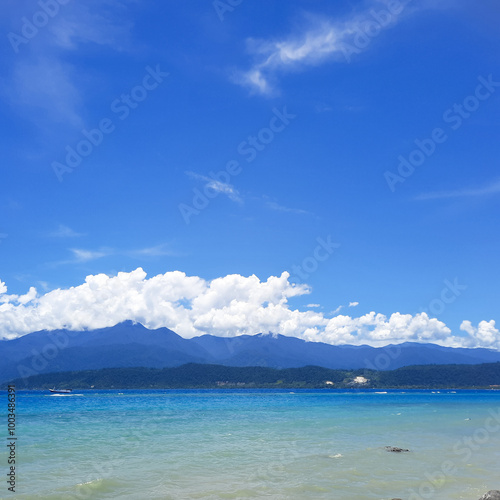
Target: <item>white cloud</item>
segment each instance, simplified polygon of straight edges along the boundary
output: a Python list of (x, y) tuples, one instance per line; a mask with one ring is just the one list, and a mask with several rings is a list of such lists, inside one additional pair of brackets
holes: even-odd
[(285, 272), (262, 281), (255, 276), (229, 275), (209, 281), (176, 270), (148, 278), (141, 267), (129, 273), (121, 272), (113, 278), (103, 274), (87, 276), (84, 284), (66, 289), (57, 289), (40, 296), (33, 287), (25, 295), (7, 295), (7, 287), (0, 280), (0, 337), (13, 338), (36, 330), (61, 328), (78, 329), (92, 329), (111, 326), (126, 320), (137, 321), (150, 328), (167, 327), (187, 338), (207, 333), (229, 337), (244, 334), (273, 333), (336, 344), (368, 344), (377, 346), (408, 341), (437, 343), (442, 345), (500, 347), (494, 321), (481, 322), (476, 329), (466, 320), (461, 327), (469, 336), (454, 336), (444, 323), (423, 313), (413, 315), (396, 312), (389, 317), (372, 312), (356, 318), (344, 315), (328, 318), (320, 311), (290, 309), (288, 301), (292, 297), (305, 295), (311, 292), (307, 285), (297, 285), (289, 282), (289, 274)]
[(14, 303), (22, 305), (28, 304), (30, 302), (34, 301), (37, 297), (37, 292), (35, 287), (31, 287), (27, 293), (23, 295), (18, 295), (14, 294), (10, 295), (7, 295), (7, 287), (4, 282), (0, 282), (0, 305), (0, 314), (1, 316), (2, 307), (6, 307), (10, 303)]
[[(342, 305), (339, 305), (336, 309), (330, 312), (330, 315), (336, 315), (346, 306)], [(349, 302), (348, 306), (346, 307), (355, 307), (360, 304), (358, 303), (360, 302)]]
[(468, 347), (487, 347), (489, 348), (500, 349), (500, 331), (495, 326), (495, 320), (485, 321), (480, 321), (477, 328), (473, 326), (469, 320), (464, 320), (460, 326), (461, 330), (466, 332), (469, 336), (467, 339), (466, 343)]
[(458, 198), (471, 197), (481, 197), (500, 193), (500, 181), (496, 181), (488, 185), (478, 188), (467, 188), (449, 191), (441, 191), (425, 193), (418, 195), (414, 200), (421, 201), (436, 199)]
[(311, 308), (317, 308), (321, 307), (320, 304), (310, 303), (312, 304), (307, 304), (306, 307)]
[(227, 336), (271, 331), (288, 335), (297, 335), (303, 331), (312, 332), (320, 322), (325, 322), (321, 315), (311, 311), (306, 312), (292, 311), (287, 307), (287, 300), (291, 297), (308, 293), (306, 285), (295, 285), (288, 282), (288, 273), (284, 273), (279, 277), (271, 277), (263, 283), (255, 276), (246, 277), (231, 275), (209, 281), (196, 277), (189, 277), (178, 271), (170, 272), (147, 279), (144, 271), (140, 268), (129, 273), (119, 273), (113, 278), (103, 274), (87, 277), (84, 284), (64, 290), (58, 289), (36, 298), (31, 295), (31, 302), (20, 304), (18, 295), (8, 296), (0, 308), (0, 335), (10, 338), (36, 330), (66, 327), (73, 329), (106, 327), (130, 318), (152, 328), (167, 326), (186, 338), (206, 333)]
[(419, 313), (414, 316), (410, 314), (393, 313), (389, 318), (379, 313), (371, 312), (358, 318), (342, 315), (335, 316), (329, 320), (324, 330), (320, 334), (304, 335), (307, 340), (327, 342), (333, 344), (369, 345), (378, 346), (409, 341), (416, 342), (430, 342), (449, 346), (460, 345), (460, 341), (451, 336), (451, 330), (442, 322), (434, 318), (429, 318), (426, 313)]
[(185, 174), (194, 179), (199, 180), (205, 182), (206, 187), (218, 193), (226, 195), (230, 200), (236, 202), (240, 204), (244, 202), (242, 199), (239, 192), (235, 189), (233, 185), (216, 180), (209, 177), (204, 176), (191, 171), (186, 171)]
[[(390, 13), (385, 2), (372, 1), (370, 7), (377, 7), (376, 9), (368, 8), (362, 13), (354, 14), (349, 18), (342, 20), (335, 20), (316, 17), (311, 15), (307, 16), (307, 27), (282, 39), (268, 40), (247, 39), (248, 52), (255, 58), (253, 64), (250, 69), (237, 73), (233, 78), (235, 82), (250, 88), (254, 92), (262, 94), (275, 94), (275, 84), (279, 74), (303, 69), (321, 64), (328, 60), (337, 59), (345, 62), (350, 60), (350, 54), (363, 52), (369, 45), (372, 39), (387, 28), (393, 26), (397, 21), (399, 15), (408, 2), (400, 2), (399, 7)], [(356, 44), (356, 36), (363, 33), (365, 42)], [(387, 17), (382, 21), (376, 16), (383, 11)], [(369, 23), (371, 28), (367, 27)]]

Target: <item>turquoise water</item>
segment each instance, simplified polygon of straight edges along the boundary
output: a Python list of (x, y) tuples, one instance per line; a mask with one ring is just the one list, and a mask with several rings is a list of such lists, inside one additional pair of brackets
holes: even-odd
[[(78, 391), (68, 396), (37, 392), (17, 392), (17, 481), (15, 494), (9, 493), (6, 482), (2, 481), (0, 498), (33, 499), (93, 498), (98, 499), (306, 499), (453, 499), (476, 500), (488, 490), (500, 488), (500, 391), (390, 391), (386, 393), (320, 390), (316, 391), (296, 390), (159, 390), (155, 391)], [(1, 434), (7, 437), (7, 394), (0, 393), (2, 402)], [(385, 445), (411, 449), (410, 453), (388, 453)], [(0, 461), (3, 471), (7, 471), (7, 448), (2, 446)]]

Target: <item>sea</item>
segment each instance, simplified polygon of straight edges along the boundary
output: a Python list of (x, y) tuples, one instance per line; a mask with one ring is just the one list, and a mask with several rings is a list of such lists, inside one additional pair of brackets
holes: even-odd
[[(0, 392), (1, 409), (0, 425), (4, 443), (0, 456), (0, 468), (2, 472), (1, 499), (136, 499), (207, 500), (262, 499), (419, 500), (423, 499), (476, 500), (489, 490), (500, 489), (500, 391), (340, 390), (279, 390), (221, 389), (214, 390), (84, 390), (61, 396), (40, 391), (20, 391), (16, 392), (15, 425), (15, 492), (9, 491), (7, 460), (10, 452), (7, 420), (7, 392)], [(396, 447), (407, 451), (388, 451), (387, 447)]]

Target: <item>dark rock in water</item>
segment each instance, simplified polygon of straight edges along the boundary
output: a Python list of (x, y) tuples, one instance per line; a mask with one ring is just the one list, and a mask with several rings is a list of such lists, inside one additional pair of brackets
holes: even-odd
[(500, 490), (490, 490), (489, 492), (482, 496), (479, 500), (500, 500)]
[(385, 447), (386, 451), (390, 452), (394, 452), (398, 453), (403, 452), (407, 452), (411, 451), (407, 449), (403, 449), (398, 447), (387, 446)]

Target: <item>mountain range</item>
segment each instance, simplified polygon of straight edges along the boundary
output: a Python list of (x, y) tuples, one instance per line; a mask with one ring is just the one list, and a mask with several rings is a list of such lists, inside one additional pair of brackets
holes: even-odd
[(159, 368), (180, 366), (187, 363), (214, 364), (239, 367), (254, 366), (277, 368), (297, 368), (311, 365), (334, 369), (349, 369), (368, 368), (376, 370), (389, 370), (412, 365), (447, 364), (472, 364), (500, 362), (500, 352), (481, 348), (472, 349), (443, 347), (434, 344), (406, 343), (377, 348), (365, 345), (359, 346), (342, 345), (338, 346), (317, 342), (309, 342), (293, 337), (265, 334), (249, 335), (227, 338), (208, 335), (186, 339), (167, 328), (150, 330), (138, 323), (127, 321), (111, 327), (85, 331), (56, 330), (34, 332), (15, 339), (0, 341), (0, 382), (43, 373), (125, 367), (140, 367)]

